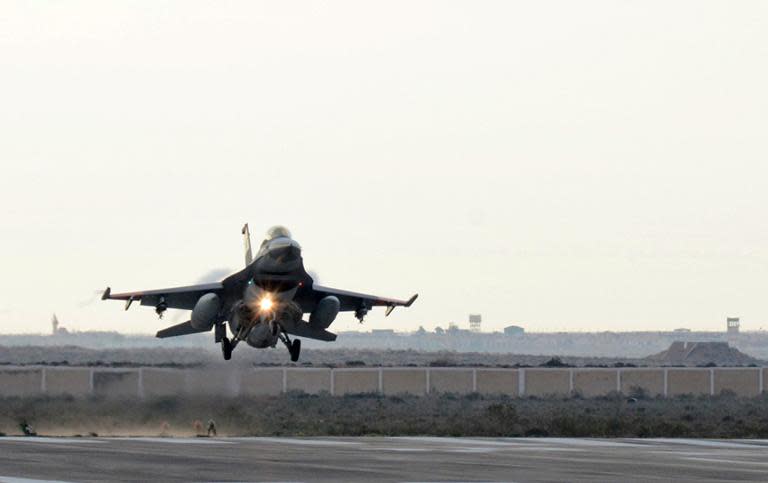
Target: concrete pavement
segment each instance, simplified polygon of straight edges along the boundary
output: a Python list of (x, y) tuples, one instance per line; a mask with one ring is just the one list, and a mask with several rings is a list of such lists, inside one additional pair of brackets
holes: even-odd
[(0, 442), (0, 482), (51, 481), (79, 482), (84, 481), (482, 481), (720, 481), (724, 480), (765, 481), (768, 477), (768, 440), (600, 439), (520, 438), (443, 438), (421, 437), (317, 438), (49, 438), (1, 437)]

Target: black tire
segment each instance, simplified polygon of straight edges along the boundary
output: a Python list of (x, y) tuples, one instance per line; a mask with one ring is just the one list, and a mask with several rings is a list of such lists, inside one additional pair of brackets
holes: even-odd
[(294, 339), (292, 342), (290, 350), (291, 361), (293, 362), (297, 362), (299, 358), (301, 349), (301, 341), (298, 339)]
[(224, 360), (230, 360), (232, 355), (232, 345), (230, 341), (227, 337), (223, 337), (221, 343), (221, 347)]

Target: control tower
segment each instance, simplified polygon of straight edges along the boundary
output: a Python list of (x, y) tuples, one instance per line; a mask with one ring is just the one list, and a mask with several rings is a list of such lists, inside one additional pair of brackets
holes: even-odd
[(469, 319), (470, 331), (478, 333), (481, 332), (481, 321), (482, 319), (481, 314), (470, 314)]
[(727, 317), (727, 335), (738, 335), (740, 328), (740, 317)]

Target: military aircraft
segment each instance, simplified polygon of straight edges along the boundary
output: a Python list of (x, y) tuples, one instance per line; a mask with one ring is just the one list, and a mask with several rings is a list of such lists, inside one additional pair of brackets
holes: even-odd
[[(249, 228), (247, 224), (242, 229), (245, 246), (245, 268), (219, 282), (165, 289), (118, 293), (112, 293), (108, 286), (101, 299), (125, 300), (125, 311), (135, 302), (153, 307), (160, 319), (168, 308), (192, 310), (189, 321), (158, 331), (156, 337), (163, 338), (214, 331), (216, 344), (220, 342), (224, 360), (231, 359), (233, 349), (242, 341), (255, 348), (274, 347), (279, 340), (287, 346), (292, 361), (298, 361), (302, 341), (295, 338), (291, 340), (290, 335), (326, 341), (334, 341), (337, 335), (327, 330), (340, 312), (352, 311), (360, 323), (374, 306), (386, 306), (386, 317), (398, 306), (410, 307), (417, 298), (417, 293), (407, 300), (387, 298), (318, 286), (304, 268), (300, 244), (293, 239), (289, 230), (281, 226), (270, 228), (255, 257), (252, 252)], [(228, 338), (225, 323), (227, 321), (232, 337)], [(303, 321), (303, 315), (309, 313), (308, 321)]]

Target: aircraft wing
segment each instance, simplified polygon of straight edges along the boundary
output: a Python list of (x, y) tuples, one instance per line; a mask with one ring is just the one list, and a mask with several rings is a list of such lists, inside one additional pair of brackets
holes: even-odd
[(211, 292), (217, 293), (223, 291), (224, 285), (220, 282), (163, 289), (119, 293), (113, 294), (109, 286), (104, 292), (102, 296), (102, 300), (122, 300), (126, 301), (126, 311), (132, 302), (137, 301), (146, 306), (156, 306), (162, 302), (166, 304), (167, 308), (192, 310), (200, 297), (205, 294)]
[(387, 307), (386, 315), (390, 314), (394, 308), (399, 306), (410, 307), (418, 297), (418, 294), (414, 294), (410, 299), (404, 300), (382, 297), (360, 293), (349, 291), (313, 285), (312, 289), (316, 294), (317, 299), (330, 295), (336, 296), (340, 302), (340, 311), (356, 311), (362, 308), (371, 308), (377, 306), (383, 306)]

